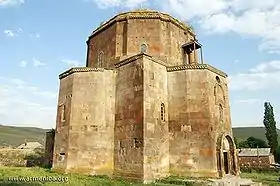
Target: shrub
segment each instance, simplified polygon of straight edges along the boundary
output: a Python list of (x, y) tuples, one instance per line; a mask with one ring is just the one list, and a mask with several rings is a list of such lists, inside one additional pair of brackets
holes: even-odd
[(271, 167), (240, 167), (240, 171), (243, 172), (250, 173), (254, 172), (261, 173), (279, 173), (280, 171), (279, 169)]

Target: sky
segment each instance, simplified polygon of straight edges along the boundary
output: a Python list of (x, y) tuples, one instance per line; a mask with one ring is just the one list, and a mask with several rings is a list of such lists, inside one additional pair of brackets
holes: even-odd
[(44, 0), (0, 0), (0, 123), (4, 125), (27, 126), (45, 128), (55, 128), (57, 102), (59, 83), (58, 75), (69, 68), (76, 66), (85, 66), (86, 50), (86, 41), (91, 32), (98, 27), (100, 23), (109, 19), (118, 13), (136, 9), (141, 7), (164, 12), (192, 25), (203, 48), (204, 62), (221, 69), (228, 74), (232, 127), (246, 127), (263, 126), (264, 101), (271, 102), (277, 123), (277, 127), (280, 128), (280, 97), (278, 96), (280, 88), (280, 0), (274, 0), (149, 0)]

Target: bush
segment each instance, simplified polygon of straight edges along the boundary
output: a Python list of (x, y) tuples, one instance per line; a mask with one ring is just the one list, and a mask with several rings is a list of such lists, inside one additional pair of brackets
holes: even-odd
[(36, 166), (43, 167), (47, 168), (45, 164), (46, 161), (45, 154), (42, 149), (37, 149), (33, 152), (35, 153), (30, 154), (25, 156), (26, 161), (27, 159), (27, 165), (25, 166), (29, 167), (33, 167)]
[(279, 173), (280, 171), (279, 169), (271, 167), (240, 167), (240, 170), (241, 172), (250, 173), (254, 172), (259, 173)]

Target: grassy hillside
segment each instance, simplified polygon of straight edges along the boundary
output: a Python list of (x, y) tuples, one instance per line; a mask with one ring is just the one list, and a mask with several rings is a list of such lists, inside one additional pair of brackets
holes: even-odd
[(25, 142), (25, 140), (29, 141), (30, 142), (36, 141), (42, 144), (43, 146), (45, 143), (45, 133), (49, 130), (44, 129), (28, 127), (18, 127), (6, 126), (0, 125), (0, 147), (7, 146), (11, 145), (11, 146), (15, 147)]
[[(247, 138), (252, 136), (253, 137), (267, 141), (265, 135), (265, 128), (263, 127), (242, 127), (238, 128), (233, 128), (233, 134), (238, 140), (239, 141), (243, 141), (247, 139)], [(280, 141), (280, 130), (278, 129), (277, 128), (278, 138), (279, 143)]]
[[(31, 142), (32, 141), (37, 141), (44, 145), (45, 143), (45, 133), (49, 130), (45, 129), (36, 128), (28, 127), (18, 127), (6, 126), (0, 125), (0, 147), (3, 146), (8, 146), (10, 145), (15, 147), (20, 145), (21, 144), (26, 140)], [(243, 141), (252, 136), (261, 139), (266, 140), (265, 133), (265, 128), (263, 127), (243, 127), (241, 128), (233, 128), (233, 132), (234, 136), (239, 140), (237, 141)], [(280, 142), (280, 130), (278, 129), (277, 129), (279, 137), (279, 144)]]

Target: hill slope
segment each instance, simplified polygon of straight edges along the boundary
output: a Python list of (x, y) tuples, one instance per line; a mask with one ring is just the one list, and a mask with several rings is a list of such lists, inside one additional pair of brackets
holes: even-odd
[[(37, 141), (43, 145), (45, 145), (45, 133), (50, 130), (49, 129), (45, 129), (29, 127), (22, 127), (6, 126), (0, 125), (0, 147), (7, 146), (12, 145), (10, 146), (16, 147), (25, 142), (25, 140), (29, 141), (29, 142), (33, 141)], [(239, 128), (233, 128), (233, 134), (238, 140), (239, 141), (243, 141), (252, 136), (266, 141), (265, 132), (265, 128), (263, 127), (241, 127)], [(280, 131), (278, 128), (277, 130), (279, 138), (279, 144), (280, 142)]]
[(7, 146), (12, 145), (10, 146), (16, 147), (25, 142), (25, 140), (32, 142), (36, 141), (42, 144), (43, 145), (45, 145), (45, 133), (50, 130), (37, 128), (29, 127), (22, 127), (6, 126), (0, 125), (0, 147)]
[[(238, 140), (239, 141), (243, 141), (247, 139), (247, 138), (252, 136), (253, 137), (267, 141), (266, 137), (265, 136), (265, 128), (263, 127), (241, 127), (239, 128), (233, 128), (233, 134)], [(278, 129), (277, 128), (278, 138), (279, 143), (280, 141), (280, 130)]]

